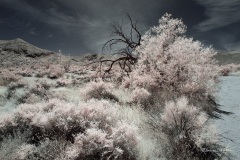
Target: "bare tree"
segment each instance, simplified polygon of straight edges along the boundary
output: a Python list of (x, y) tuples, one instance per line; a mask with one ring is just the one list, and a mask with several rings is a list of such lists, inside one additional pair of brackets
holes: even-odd
[(130, 32), (127, 34), (124, 32), (123, 25), (116, 22), (112, 24), (112, 31), (111, 36), (114, 37), (106, 42), (103, 47), (102, 50), (104, 52), (109, 49), (112, 51), (115, 46), (124, 45), (124, 48), (119, 49), (114, 53), (112, 54), (117, 54), (118, 55), (116, 59), (105, 59), (98, 61), (96, 61), (100, 63), (100, 67), (101, 67), (103, 63), (110, 63), (109, 67), (103, 72), (108, 73), (112, 70), (112, 68), (115, 64), (119, 66), (123, 71), (128, 72), (126, 73), (131, 72), (131, 66), (135, 64), (137, 61), (137, 57), (131, 53), (136, 49), (136, 47), (140, 45), (141, 41), (141, 35), (138, 29), (137, 28), (137, 24), (138, 20), (134, 21), (132, 19), (130, 15), (126, 12), (123, 13), (127, 16), (127, 17), (130, 23)]

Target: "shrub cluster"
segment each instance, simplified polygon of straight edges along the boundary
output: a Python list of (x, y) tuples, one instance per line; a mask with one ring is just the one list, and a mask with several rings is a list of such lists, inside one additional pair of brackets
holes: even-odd
[(105, 82), (101, 79), (96, 79), (98, 80), (89, 82), (83, 90), (82, 93), (83, 98), (86, 100), (93, 99), (91, 98), (100, 99), (106, 99), (110, 100), (119, 101), (117, 97), (112, 94), (112, 89), (113, 91), (114, 86), (113, 84), (109, 82)]
[(1, 74), (0, 81), (0, 86), (4, 86), (9, 84), (9, 83), (18, 81), (20, 78), (21, 77), (17, 75), (12, 71), (5, 69), (3, 70), (1, 70), (0, 73)]
[[(165, 14), (159, 21), (159, 26), (153, 27), (142, 37), (141, 44), (133, 51), (138, 60), (129, 73), (125, 73), (119, 68), (113, 67), (106, 79), (98, 79), (102, 74), (95, 66), (91, 68), (70, 65), (70, 57), (65, 62), (60, 51), (59, 54), (59, 65), (34, 66), (37, 77), (43, 77), (46, 73), (48, 78), (55, 79), (56, 87), (64, 87), (75, 84), (80, 81), (88, 83), (80, 91), (83, 101), (72, 103), (52, 97), (59, 97), (67, 99), (62, 92), (51, 93), (53, 85), (44, 80), (38, 80), (34, 83), (27, 86), (12, 72), (1, 71), (0, 83), (10, 82), (6, 95), (8, 99), (16, 97), (19, 104), (14, 112), (0, 117), (0, 159), (44, 159), (73, 160), (84, 159), (88, 160), (97, 159), (117, 159), (121, 160), (150, 159), (149, 153), (152, 152), (154, 158), (177, 159), (190, 159), (201, 160), (222, 159), (225, 155), (225, 150), (218, 143), (217, 135), (213, 132), (207, 132), (210, 118), (207, 114), (211, 114), (216, 106), (213, 96), (216, 90), (217, 79), (220, 69), (213, 57), (216, 52), (210, 47), (205, 47), (199, 42), (185, 36), (186, 27), (181, 20), (171, 18), (171, 14)], [(154, 142), (159, 145), (151, 144), (149, 151), (139, 151), (148, 148), (140, 146), (145, 142)], [(29, 71), (25, 69), (21, 71), (21, 76), (30, 76)], [(77, 74), (74, 80), (72, 74), (65, 74), (66, 78), (62, 77), (66, 71)], [(24, 94), (18, 96), (16, 92), (20, 87)], [(145, 134), (152, 139), (139, 139)], [(125, 101), (118, 100), (124, 93)], [(221, 73), (227, 72), (223, 67)], [(227, 69), (236, 67), (229, 65)], [(154, 130), (147, 130), (149, 126)], [(118, 90), (124, 92), (117, 94)], [(135, 119), (129, 122), (129, 118)], [(147, 110), (151, 112), (143, 112)]]
[[(166, 155), (171, 159), (219, 159), (224, 155), (223, 148), (216, 143), (217, 135), (215, 134), (210, 138), (203, 134), (206, 128), (208, 119), (205, 113), (202, 112), (194, 106), (190, 105), (186, 97), (181, 97), (175, 102), (171, 101), (166, 103), (166, 104), (161, 120), (160, 128), (167, 137), (169, 146), (169, 150), (168, 150)], [(211, 135), (212, 130), (207, 134)]]
[(220, 67), (220, 74), (224, 76), (228, 76), (230, 72), (231, 73), (232, 72), (236, 72), (240, 70), (240, 65), (238, 64), (239, 65), (235, 64), (231, 63), (233, 64), (230, 64), (224, 65)]
[(55, 79), (61, 77), (62, 77), (65, 72), (65, 69), (60, 65), (51, 65), (49, 69), (48, 77), (51, 79)]
[[(26, 145), (35, 145), (29, 149), (36, 147), (41, 144), (46, 142), (47, 139), (52, 142), (56, 140), (63, 140), (65, 143), (70, 142), (64, 149), (64, 155), (69, 159), (101, 159), (105, 158), (122, 159), (137, 159), (136, 147), (138, 142), (137, 133), (135, 127), (115, 118), (116, 108), (117, 107), (107, 101), (97, 101), (93, 100), (76, 105), (77, 104), (69, 103), (57, 99), (53, 99), (45, 102), (33, 104), (23, 104), (19, 105), (17, 110), (11, 115), (3, 117), (0, 122), (1, 140), (5, 139), (4, 135), (8, 135), (14, 132), (14, 130), (18, 130), (22, 131), (28, 128), (30, 129), (29, 136), (29, 140)], [(23, 154), (26, 158), (32, 152), (28, 152)], [(39, 152), (36, 156), (41, 154)], [(60, 155), (55, 155), (56, 157)]]
[[(159, 129), (156, 134), (164, 133), (168, 142), (166, 156), (169, 159), (221, 159), (224, 153), (220, 145), (217, 144), (217, 141), (212, 141), (209, 139), (204, 139), (202, 135), (206, 126), (207, 118), (206, 113), (215, 116), (214, 111), (217, 111), (217, 105), (214, 100), (213, 96), (216, 90), (217, 78), (219, 74), (219, 67), (213, 57), (217, 53), (210, 47), (205, 47), (199, 42), (185, 36), (186, 27), (181, 20), (171, 18), (171, 14), (165, 14), (159, 21), (159, 25), (150, 29), (142, 38), (141, 45), (136, 48), (135, 53), (138, 57), (138, 60), (129, 76), (125, 77), (121, 85), (132, 92), (133, 101), (140, 103), (144, 109), (150, 111), (151, 117), (159, 116), (158, 112), (162, 113), (161, 119), (149, 123)], [(165, 110), (163, 107), (166, 102)]]
[[(199, 41), (195, 41), (191, 38), (188, 38), (184, 35), (186, 31), (186, 27), (181, 20), (171, 18), (171, 15), (165, 14), (159, 21), (159, 25), (150, 29), (143, 37), (140, 45), (135, 51), (138, 56), (138, 61), (132, 72), (131, 72), (129, 77), (124, 77), (123, 86), (132, 89), (143, 88), (153, 95), (158, 95), (155, 99), (159, 99), (159, 93), (169, 95), (160, 99), (164, 102), (184, 95), (191, 99), (203, 99), (203, 101), (207, 102), (207, 96), (213, 94), (216, 86), (219, 67), (213, 58), (216, 53), (211, 47), (204, 47)], [(152, 95), (148, 98), (152, 99)]]

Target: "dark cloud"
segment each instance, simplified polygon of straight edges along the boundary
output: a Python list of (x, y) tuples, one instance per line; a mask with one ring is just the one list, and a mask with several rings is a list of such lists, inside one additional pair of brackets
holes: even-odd
[[(51, 50), (56, 51), (60, 49), (65, 53), (78, 54), (89, 52), (93, 53), (100, 52), (104, 43), (109, 39), (111, 24), (116, 21), (120, 22), (123, 18), (125, 28), (128, 26), (128, 22), (124, 16), (123, 11), (128, 11), (134, 19), (139, 19), (138, 26), (142, 34), (152, 26), (157, 25), (159, 19), (165, 12), (172, 13), (173, 17), (182, 18), (184, 22), (188, 27), (188, 35), (201, 40), (207, 44), (214, 44), (217, 48), (225, 43), (234, 46), (238, 46), (239, 39), (235, 37), (239, 31), (237, 29), (234, 33), (227, 30), (231, 24), (239, 22), (239, 10), (238, 0), (224, 0), (220, 3), (216, 0), (180, 0), (123, 0), (119, 1), (115, 0), (57, 0), (43, 0), (39, 1), (31, 0), (0, 0), (0, 39), (13, 39), (19, 37), (37, 46)], [(221, 11), (228, 14), (219, 18), (217, 16)], [(211, 31), (213, 36), (208, 36)], [(216, 10), (220, 6), (220, 11)], [(235, 27), (231, 25), (231, 30)], [(225, 37), (229, 37), (222, 40)]]

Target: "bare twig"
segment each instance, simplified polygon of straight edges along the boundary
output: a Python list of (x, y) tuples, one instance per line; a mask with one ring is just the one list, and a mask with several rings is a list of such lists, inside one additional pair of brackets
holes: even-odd
[[(88, 65), (91, 64), (96, 63), (100, 63), (100, 68), (104, 62), (105, 63), (110, 62), (110, 66), (104, 72), (105, 74), (110, 72), (115, 64), (118, 64), (121, 69), (126, 72), (131, 72), (131, 66), (135, 64), (137, 61), (137, 57), (132, 54), (133, 49), (134, 50), (140, 45), (141, 41), (141, 35), (137, 28), (137, 24), (138, 20), (134, 22), (131, 17), (127, 12), (123, 12), (127, 17), (130, 23), (130, 27), (131, 27), (129, 35), (126, 34), (123, 30), (123, 26), (121, 25), (117, 22), (113, 23), (112, 28), (112, 36), (117, 36), (117, 38), (113, 38), (107, 41), (104, 45), (102, 49), (103, 53), (107, 49), (108, 49), (112, 50), (114, 46), (121, 44), (125, 44), (125, 48), (120, 49), (115, 53), (113, 53), (120, 56), (115, 59), (116, 60), (106, 59), (97, 61), (89, 63)], [(136, 38), (135, 39), (132, 37), (136, 36)]]

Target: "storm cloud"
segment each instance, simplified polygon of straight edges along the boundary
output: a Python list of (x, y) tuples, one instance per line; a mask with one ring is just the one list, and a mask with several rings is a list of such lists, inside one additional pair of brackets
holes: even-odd
[[(203, 41), (207, 45), (212, 44), (217, 48), (225, 44), (234, 44), (234, 46), (238, 46), (239, 39), (234, 36), (239, 34), (239, 31), (230, 32), (240, 20), (239, 12), (240, 8), (239, 1), (235, 0), (223, 1), (219, 2), (215, 0), (206, 1), (196, 0), (123, 0), (119, 1), (115, 0), (67, 0), (43, 0), (39, 1), (31, 0), (0, 0), (0, 39), (8, 39), (21, 38), (39, 47), (55, 51), (61, 50), (67, 54), (69, 53), (75, 55), (83, 53), (100, 53), (103, 45), (110, 37), (111, 29), (111, 24), (116, 21), (121, 23), (122, 20), (124, 26), (128, 26), (128, 22), (123, 12), (126, 11), (131, 15), (134, 20), (138, 19), (138, 28), (142, 34), (151, 27), (157, 24), (160, 17), (167, 12), (173, 14), (173, 17), (181, 18), (188, 27), (188, 36), (192, 36), (196, 39)], [(227, 36), (226, 40), (218, 40)], [(218, 17), (219, 13), (222, 16)], [(211, 31), (211, 36), (208, 35)], [(220, 34), (223, 36), (219, 38)]]

